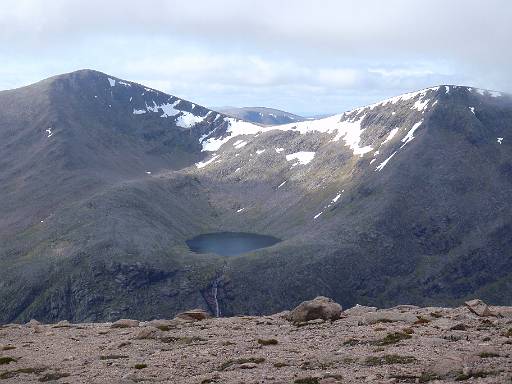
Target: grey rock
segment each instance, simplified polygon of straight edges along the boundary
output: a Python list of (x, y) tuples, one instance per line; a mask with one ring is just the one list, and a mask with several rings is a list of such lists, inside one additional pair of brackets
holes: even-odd
[(377, 307), (365, 306), (357, 304), (355, 304), (357, 305), (344, 311), (343, 313), (350, 316), (359, 316), (368, 313), (377, 311)]
[(125, 328), (138, 327), (139, 325), (139, 321), (130, 319), (121, 319), (119, 320), (118, 320), (111, 325), (111, 328)]
[(479, 299), (475, 299), (465, 302), (466, 307), (470, 310), (470, 311), (478, 316), (483, 317), (496, 317), (499, 315), (498, 314), (490, 310), (489, 306), (481, 300)]
[(175, 318), (180, 320), (187, 321), (200, 321), (205, 320), (211, 318), (211, 316), (209, 313), (202, 309), (192, 309), (194, 310), (189, 310), (178, 314)]
[(134, 337), (134, 339), (142, 340), (143, 339), (156, 339), (161, 336), (162, 332), (158, 329), (154, 327), (150, 326), (149, 327), (145, 327), (139, 330)]
[(144, 323), (143, 325), (146, 326), (157, 328), (160, 330), (165, 331), (175, 328), (179, 327), (181, 321), (175, 320), (160, 319), (156, 319)]
[(320, 296), (312, 300), (303, 302), (291, 311), (287, 317), (288, 320), (294, 322), (305, 322), (318, 319), (327, 320), (337, 320), (340, 318), (342, 311), (341, 305), (326, 297)]
[(67, 320), (63, 320), (61, 321), (60, 321), (56, 324), (53, 325), (52, 328), (67, 328), (72, 326), (72, 324)]
[(41, 324), (40, 322), (34, 319), (31, 319), (30, 321), (25, 324), (28, 327), (34, 327)]

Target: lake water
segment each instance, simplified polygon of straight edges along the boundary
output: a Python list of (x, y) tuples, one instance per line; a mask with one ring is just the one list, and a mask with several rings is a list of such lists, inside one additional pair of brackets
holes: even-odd
[(208, 233), (199, 235), (186, 241), (186, 243), (190, 250), (196, 253), (212, 253), (224, 256), (236, 256), (254, 250), (271, 246), (280, 242), (282, 240), (271, 236), (251, 233), (235, 232), (218, 232), (216, 233)]

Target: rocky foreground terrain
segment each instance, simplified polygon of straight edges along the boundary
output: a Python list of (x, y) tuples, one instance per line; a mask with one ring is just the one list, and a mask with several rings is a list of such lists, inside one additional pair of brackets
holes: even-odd
[(459, 308), (421, 307), (403, 305), (388, 309), (358, 306), (342, 311), (339, 305), (326, 298), (319, 298), (302, 304), (292, 311), (260, 317), (209, 318), (208, 314), (200, 310), (189, 311), (171, 320), (156, 320), (145, 322), (124, 319), (113, 323), (72, 324), (66, 321), (55, 324), (41, 324), (35, 320), (23, 325), (10, 324), (0, 327), (0, 381), (7, 383), (53, 382), (62, 383), (225, 383), (410, 383), (435, 382), (512, 383), (512, 307), (489, 307), (476, 299)]

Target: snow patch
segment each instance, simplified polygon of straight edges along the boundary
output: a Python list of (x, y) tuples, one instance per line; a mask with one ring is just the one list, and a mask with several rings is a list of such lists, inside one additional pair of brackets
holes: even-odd
[(474, 112), (475, 108), (473, 107), (468, 107), (470, 111), (474, 114), (475, 114), (475, 110)]
[(364, 115), (358, 118), (342, 120), (345, 114), (336, 115), (321, 119), (288, 124), (276, 126), (272, 126), (271, 129), (286, 131), (291, 130), (304, 134), (311, 132), (327, 133), (331, 134), (335, 133), (335, 136), (331, 140), (331, 142), (336, 142), (343, 138), (345, 145), (349, 146), (355, 155), (359, 155), (361, 156), (374, 149), (370, 146), (359, 147), (361, 133), (365, 130), (361, 128), (361, 123), (366, 115)]
[(205, 117), (197, 116), (189, 112), (182, 112), (182, 115), (179, 116), (176, 122), (176, 125), (183, 128), (190, 128), (199, 123), (203, 121)]
[(393, 157), (397, 152), (395, 150), (395, 152), (380, 164), (376, 167), (375, 171), (379, 171), (380, 172)]
[(118, 81), (119, 84), (129, 87), (131, 87), (131, 84), (124, 81)]
[(502, 137), (498, 137), (497, 140), (498, 143), (501, 144), (502, 144), (502, 142), (504, 138)]
[(423, 113), (428, 105), (428, 104), (430, 101), (430, 99), (425, 99), (427, 100), (418, 99), (414, 104), (412, 108), (418, 110), (418, 111)]
[(53, 134), (52, 129), (50, 126), (49, 128), (44, 131), (48, 134), (47, 135), (48, 138), (52, 136)]
[(238, 213), (239, 213), (245, 210), (245, 206), (244, 208), (241, 208), (236, 211)]
[(174, 108), (179, 101), (178, 99), (177, 101), (171, 104), (168, 103), (158, 106), (158, 109), (161, 109), (163, 113), (160, 117), (164, 118), (176, 116), (180, 111)]
[(261, 149), (263, 150), (256, 150), (256, 154), (259, 155), (263, 153), (264, 151), (265, 153), (265, 149)]
[(316, 153), (314, 152), (305, 151), (301, 151), (294, 153), (285, 156), (287, 161), (291, 161), (296, 160), (295, 164), (293, 165), (302, 164), (300, 165), (305, 165), (311, 162), (314, 158)]
[(208, 160), (203, 162), (199, 162), (195, 164), (198, 169), (203, 168), (215, 161), (216, 159), (220, 157), (220, 155), (215, 155), (210, 159)]
[(341, 193), (339, 193), (332, 199), (331, 204), (333, 204), (337, 202), (341, 196)]
[(284, 185), (286, 184), (287, 180), (284, 181), (276, 188), (279, 189)]
[(200, 138), (200, 141), (202, 145), (202, 151), (216, 151), (224, 144), (234, 137), (244, 135), (254, 135), (262, 131), (263, 128), (254, 124), (232, 118), (225, 118), (229, 125), (227, 129), (225, 137), (221, 138), (210, 138), (206, 139), (208, 135)]
[(381, 144), (382, 145), (392, 140), (393, 138), (399, 130), (399, 127), (397, 127), (391, 130), (386, 138)]
[(133, 114), (138, 115), (138, 114), (142, 114), (146, 113), (146, 110), (142, 109), (140, 110), (134, 109), (133, 112)]
[(280, 153), (284, 151), (284, 148), (275, 148), (276, 153)]
[(421, 120), (413, 125), (413, 126), (406, 135), (401, 141), (404, 143), (401, 147), (402, 148), (408, 143), (414, 139), (414, 133), (418, 127), (422, 124), (423, 120)]
[(232, 145), (236, 148), (239, 149), (245, 146), (246, 144), (247, 146), (247, 142), (243, 140), (238, 140)]
[(111, 87), (114, 87), (116, 83), (115, 79), (109, 78), (108, 79), (109, 83)]
[(323, 211), (319, 213), (314, 216), (314, 220), (315, 220), (323, 214)]

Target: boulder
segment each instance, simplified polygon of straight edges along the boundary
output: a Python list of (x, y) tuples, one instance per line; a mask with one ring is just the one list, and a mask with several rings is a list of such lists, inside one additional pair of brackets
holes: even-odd
[(140, 340), (147, 339), (157, 339), (161, 336), (162, 332), (157, 328), (150, 326), (142, 328), (139, 332), (138, 330), (137, 334), (132, 338)]
[(341, 315), (342, 309), (341, 305), (329, 298), (320, 296), (312, 300), (303, 302), (291, 311), (287, 316), (287, 320), (297, 323), (318, 319), (327, 320), (338, 320)]
[(344, 314), (351, 316), (359, 316), (368, 313), (377, 311), (377, 307), (364, 306), (362, 305), (356, 304), (355, 306), (344, 311)]
[(180, 323), (178, 320), (156, 319), (143, 323), (145, 324), (142, 325), (156, 328), (162, 331), (168, 331), (175, 328), (179, 327)]
[(67, 320), (62, 320), (52, 326), (52, 328), (67, 328), (72, 326), (72, 324)]
[(211, 316), (209, 313), (202, 309), (194, 309), (192, 310), (186, 311), (178, 314), (175, 318), (176, 319), (187, 321), (200, 321), (211, 318)]
[(475, 299), (465, 302), (466, 307), (473, 313), (481, 317), (496, 317), (499, 315), (498, 314), (490, 310), (488, 305), (486, 303), (479, 299)]
[(34, 319), (31, 319), (30, 321), (26, 323), (27, 328), (28, 327), (32, 327), (33, 328), (42, 324), (38, 321)]
[(138, 327), (139, 325), (139, 321), (130, 319), (121, 319), (119, 320), (118, 320), (111, 325), (111, 328), (123, 328)]
[(418, 318), (414, 314), (408, 313), (404, 313), (396, 311), (390, 310), (380, 310), (382, 311), (371, 312), (364, 314), (362, 318), (362, 323), (367, 324), (386, 323), (399, 322), (414, 323)]

